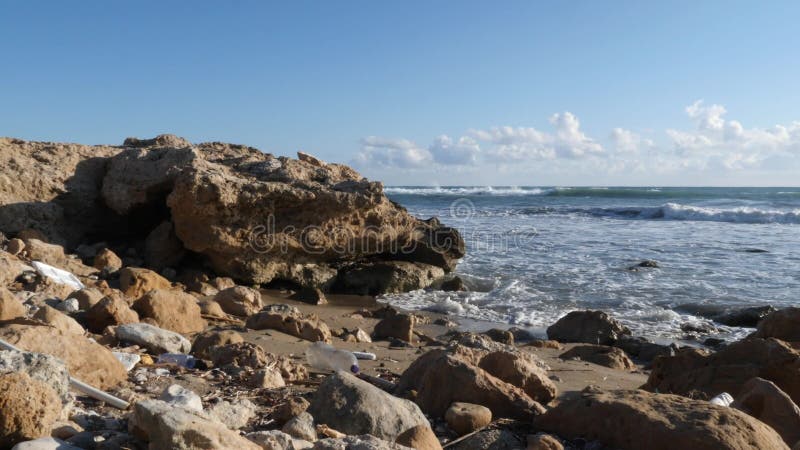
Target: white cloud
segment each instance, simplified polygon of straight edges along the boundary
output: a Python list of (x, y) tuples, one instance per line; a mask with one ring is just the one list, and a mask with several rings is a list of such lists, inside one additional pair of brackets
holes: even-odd
[[(458, 139), (442, 133), (427, 148), (407, 139), (389, 139), (372, 136), (363, 139), (361, 149), (354, 162), (362, 167), (397, 168), (420, 173), (482, 173), (489, 166), (500, 183), (512, 174), (519, 174), (520, 179), (533, 181), (533, 174), (552, 176), (573, 176), (578, 173), (593, 176), (628, 177), (639, 173), (639, 180), (648, 180), (650, 176), (672, 177), (676, 179), (705, 180), (708, 174), (724, 180), (728, 172), (772, 171), (788, 173), (800, 167), (800, 121), (765, 128), (747, 127), (739, 121), (728, 119), (726, 107), (716, 104), (708, 105), (699, 100), (684, 108), (691, 126), (669, 128), (660, 133), (649, 130), (644, 133), (621, 127), (614, 128), (602, 139), (598, 140), (584, 133), (578, 118), (570, 112), (555, 113), (549, 118), (551, 129), (545, 130), (529, 127), (497, 126), (481, 129), (471, 129)], [(445, 167), (457, 169), (453, 171), (436, 171)]]
[(636, 153), (645, 148), (652, 148), (655, 144), (651, 139), (647, 139), (629, 130), (617, 127), (612, 130), (610, 138), (617, 152), (629, 154)]
[(393, 139), (371, 136), (361, 139), (362, 149), (356, 156), (355, 160), (359, 165), (366, 166), (373, 166), (408, 168), (419, 168), (428, 165), (432, 162), (433, 158), (430, 152), (426, 149), (418, 147), (414, 142), (404, 139)]
[(560, 156), (571, 158), (579, 158), (591, 154), (599, 154), (604, 151), (603, 147), (587, 136), (580, 129), (580, 123), (576, 116), (569, 112), (554, 114), (549, 121), (556, 127), (556, 135), (554, 145), (557, 152)]
[(480, 152), (480, 146), (476, 140), (468, 136), (461, 137), (455, 142), (448, 135), (442, 135), (437, 137), (429, 148), (430, 153), (432, 154), (436, 162), (448, 165), (472, 165), (477, 162), (477, 158)]

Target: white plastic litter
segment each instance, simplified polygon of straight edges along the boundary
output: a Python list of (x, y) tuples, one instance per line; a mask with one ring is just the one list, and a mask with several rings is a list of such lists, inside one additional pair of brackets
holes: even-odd
[(377, 355), (373, 353), (366, 352), (362, 352), (352, 351), (353, 355), (358, 359), (363, 360), (375, 360), (377, 359)]
[(726, 392), (724, 392), (712, 398), (709, 402), (712, 404), (727, 407), (731, 405), (734, 400), (732, 396)]
[(308, 347), (306, 351), (306, 357), (309, 365), (314, 368), (320, 370), (331, 370), (335, 371), (340, 370), (357, 374), (360, 369), (355, 355), (351, 352), (344, 350), (337, 349), (330, 345), (323, 342), (315, 342)]
[(86, 288), (83, 284), (76, 276), (69, 272), (46, 264), (38, 261), (33, 261), (32, 264), (37, 272), (41, 275), (51, 279), (56, 283), (63, 284), (70, 286), (77, 290)]
[(128, 372), (132, 370), (141, 360), (141, 358), (138, 354), (123, 352), (118, 352), (114, 351), (112, 353), (122, 364)]
[(158, 356), (157, 363), (165, 363), (174, 364), (191, 369), (195, 367), (197, 360), (191, 355), (176, 353), (164, 353)]

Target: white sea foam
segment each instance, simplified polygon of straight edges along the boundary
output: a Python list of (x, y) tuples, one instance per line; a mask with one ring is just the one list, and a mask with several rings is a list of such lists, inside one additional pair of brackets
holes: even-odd
[(385, 193), (391, 195), (413, 195), (428, 196), (432, 195), (447, 196), (486, 195), (504, 196), (513, 195), (540, 195), (545, 194), (549, 190), (537, 188), (501, 187), (485, 186), (477, 186), (473, 187), (387, 187), (383, 189)]

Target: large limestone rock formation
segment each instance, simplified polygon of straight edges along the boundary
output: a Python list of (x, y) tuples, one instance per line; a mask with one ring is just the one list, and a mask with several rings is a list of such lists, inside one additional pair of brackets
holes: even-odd
[[(68, 251), (83, 242), (120, 239), (141, 241), (146, 248), (146, 260), (156, 270), (177, 262), (184, 255), (201, 256), (219, 273), (250, 284), (286, 280), (306, 287), (375, 293), (426, 287), (445, 272), (451, 271), (464, 253), (464, 243), (458, 232), (435, 219), (419, 220), (384, 195), (382, 183), (369, 181), (347, 166), (326, 163), (300, 152), (297, 159), (274, 156), (246, 146), (218, 143), (192, 144), (176, 136), (163, 135), (151, 140), (128, 139), (119, 147), (27, 142), (8, 138), (0, 139), (0, 230), (12, 236), (28, 228), (41, 232), (48, 241), (68, 246)], [(353, 282), (354, 273), (362, 277), (371, 273), (382, 280), (374, 285)]]

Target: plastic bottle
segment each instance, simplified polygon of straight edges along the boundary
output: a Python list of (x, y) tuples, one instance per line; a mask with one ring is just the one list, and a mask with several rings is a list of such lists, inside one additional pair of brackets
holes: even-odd
[(307, 362), (312, 367), (319, 370), (331, 370), (335, 371), (340, 370), (354, 373), (358, 373), (360, 369), (356, 358), (351, 352), (337, 349), (330, 345), (323, 342), (315, 342), (307, 348), (306, 353)]
[(159, 355), (157, 363), (168, 363), (177, 365), (191, 369), (195, 367), (196, 363), (196, 359), (191, 355), (172, 353), (166, 353)]
[(724, 406), (726, 407), (730, 406), (734, 399), (733, 399), (731, 395), (726, 392), (724, 392), (712, 398), (709, 402), (712, 404), (720, 406)]

